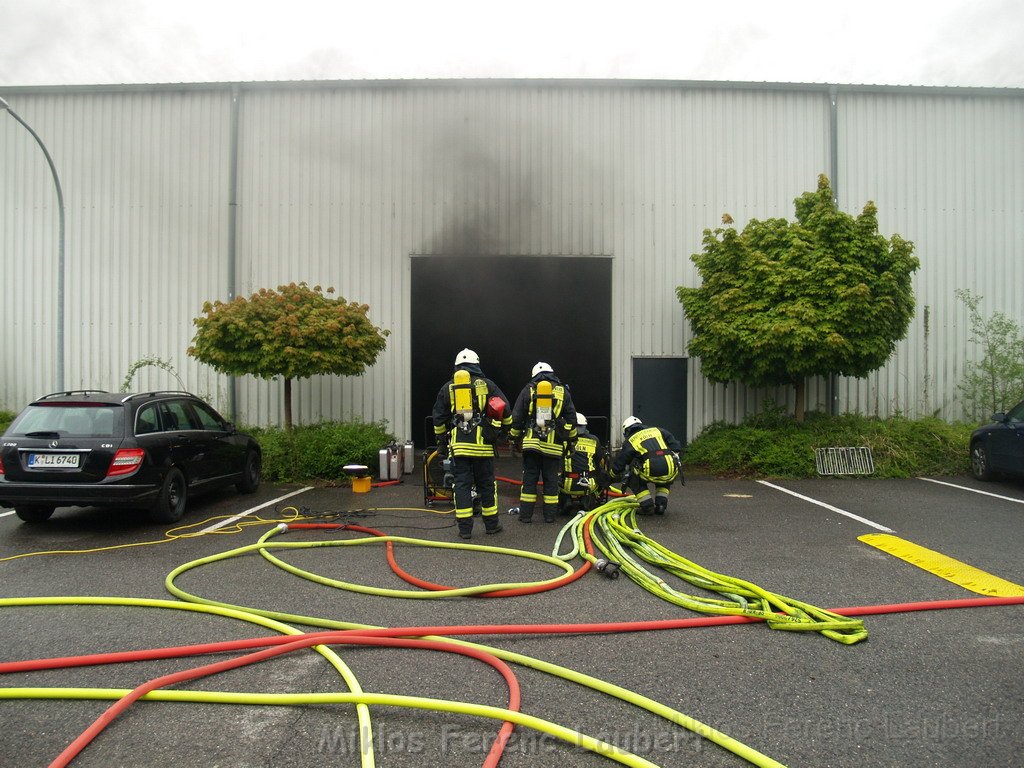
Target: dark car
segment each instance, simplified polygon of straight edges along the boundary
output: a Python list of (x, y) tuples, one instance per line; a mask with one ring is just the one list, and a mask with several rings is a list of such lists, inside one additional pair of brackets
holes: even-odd
[(0, 440), (0, 504), (12, 507), (23, 521), (38, 523), (47, 520), (58, 506), (114, 506), (147, 509), (152, 520), (165, 523), (178, 521), (183, 515), (190, 495), (234, 483), (239, 493), (255, 493), (261, 480), (261, 448), (252, 437), (239, 431), (199, 397), (186, 392), (112, 393), (92, 389), (49, 394), (28, 405), (11, 424)]
[(1024, 400), (1015, 406), (1007, 413), (995, 413), (991, 418), (992, 422), (979, 428), (972, 433), (970, 444), (971, 467), (973, 475), (980, 480), (989, 480), (1000, 474), (1024, 478)]

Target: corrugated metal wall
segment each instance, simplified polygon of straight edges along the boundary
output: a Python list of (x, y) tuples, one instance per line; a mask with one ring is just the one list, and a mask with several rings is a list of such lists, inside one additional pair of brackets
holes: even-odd
[(916, 95), (889, 93), (843, 93), (839, 98), (840, 173), (836, 191), (843, 209), (859, 212), (868, 199), (878, 204), (880, 230), (887, 235), (896, 232), (913, 241), (922, 266), (913, 279), (917, 311), (907, 336), (888, 365), (863, 380), (843, 380), (839, 394), (844, 410), (878, 413), (939, 414), (946, 418), (963, 418), (957, 388), (967, 362), (980, 360), (981, 352), (972, 342), (966, 307), (955, 297), (955, 289), (966, 289), (984, 298), (981, 308), (986, 315), (1001, 311), (1024, 327), (1024, 141), (1024, 97), (978, 97), (936, 94)]
[[(726, 84), (471, 82), (239, 85), (235, 291), (242, 295), (295, 280), (335, 287), (341, 295), (370, 304), (374, 324), (392, 330), (387, 350), (365, 377), (323, 377), (296, 383), (296, 420), (353, 417), (387, 420), (401, 437), (414, 434), (409, 419), (410, 256), (440, 254), (606, 256), (613, 258), (613, 421), (625, 417), (632, 401), (631, 357), (684, 355), (689, 331), (673, 288), (698, 280), (689, 256), (700, 249), (702, 232), (729, 213), (741, 228), (750, 217), (793, 216), (792, 201), (830, 170), (830, 99), (827, 87), (730, 87)], [(232, 86), (20, 92), (6, 95), (12, 106), (43, 138), (57, 163), (68, 204), (67, 386), (117, 388), (132, 363), (151, 354), (172, 362), (184, 384), (226, 410), (229, 381), (185, 357), (195, 318), (206, 299), (227, 298), (232, 286), (228, 252)], [(929, 306), (932, 318), (926, 346), (919, 317), (891, 364), (865, 381), (842, 381), (838, 406), (881, 414), (943, 407), (946, 416), (957, 416), (955, 382), (970, 351), (952, 288), (976, 286), (989, 310), (1007, 312), (1024, 323), (1019, 262), (1024, 176), (1020, 144), (1024, 98), (849, 89), (838, 94), (839, 170), (836, 191), (843, 209), (857, 212), (868, 198), (878, 201), (882, 234), (897, 232), (916, 242), (924, 265), (916, 281), (919, 308)], [(0, 343), (4, 404), (13, 409), (53, 386), (56, 226), (53, 185), (41, 153), (21, 126), (0, 113), (0, 211), (5, 332)], [(735, 420), (771, 400), (792, 404), (791, 392), (708, 385), (694, 361), (689, 391), (690, 437), (712, 420)], [(239, 379), (239, 418), (245, 423), (278, 423), (282, 413), (280, 382)], [(170, 373), (150, 366), (139, 371), (135, 387), (178, 387)], [(814, 381), (808, 391), (808, 408), (828, 408), (826, 382)], [(497, 307), (515, 300), (497, 294)]]
[[(202, 297), (222, 293), (227, 280), (226, 264), (228, 97), (223, 91), (186, 91), (182, 92), (54, 93), (8, 96), (9, 104), (41, 137), (53, 157), (64, 191), (66, 224), (65, 387), (118, 389), (133, 362), (152, 356), (170, 364), (182, 380), (156, 366), (141, 368), (134, 381), (137, 388), (186, 386), (215, 400), (227, 381), (185, 355)], [(0, 221), (2, 225), (3, 333), (0, 337), (0, 363), (3, 367), (0, 403), (18, 411), (28, 400), (56, 389), (57, 209), (54, 184), (40, 149), (22, 127), (0, 112)]]

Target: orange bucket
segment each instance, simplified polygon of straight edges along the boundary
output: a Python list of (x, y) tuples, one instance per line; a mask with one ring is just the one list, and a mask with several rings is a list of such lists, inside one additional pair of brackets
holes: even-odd
[(352, 477), (352, 490), (356, 493), (365, 493), (371, 491), (371, 477), (367, 476), (363, 477)]

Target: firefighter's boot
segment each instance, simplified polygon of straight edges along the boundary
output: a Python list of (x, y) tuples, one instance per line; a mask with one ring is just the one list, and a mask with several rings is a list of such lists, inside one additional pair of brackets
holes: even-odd
[(520, 523), (528, 524), (532, 523), (534, 504), (533, 502), (525, 502), (521, 500), (520, 502), (518, 518)]
[(458, 518), (458, 534), (461, 539), (468, 539), (472, 538), (473, 520), (472, 516), (462, 518)]
[(497, 514), (488, 515), (483, 517), (485, 528), (485, 534), (496, 534), (504, 530)]

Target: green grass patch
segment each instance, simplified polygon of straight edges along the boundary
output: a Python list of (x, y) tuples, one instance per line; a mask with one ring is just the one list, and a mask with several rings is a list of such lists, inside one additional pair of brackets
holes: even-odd
[(849, 414), (836, 417), (810, 412), (802, 425), (778, 410), (751, 416), (740, 425), (712, 424), (687, 446), (683, 468), (721, 475), (796, 478), (817, 476), (815, 448), (870, 446), (875, 466), (874, 477), (949, 476), (969, 472), (968, 441), (974, 424), (950, 423), (934, 418), (912, 420), (901, 417), (882, 419)]

